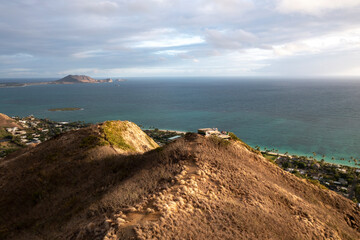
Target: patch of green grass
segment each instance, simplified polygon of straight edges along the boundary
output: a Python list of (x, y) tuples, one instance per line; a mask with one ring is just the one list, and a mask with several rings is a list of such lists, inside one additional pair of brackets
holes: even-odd
[(154, 148), (158, 147), (154, 144), (153, 145), (153, 140), (147, 135), (145, 136), (149, 144)]
[(264, 153), (262, 154), (263, 156), (264, 157), (269, 160), (272, 161), (274, 161), (277, 157), (278, 156), (274, 155)]
[(232, 140), (237, 141), (241, 141), (233, 132), (229, 132), (228, 134)]
[(135, 150), (133, 146), (132, 146), (127, 143), (126, 142), (122, 136), (122, 133), (127, 130), (127, 124), (126, 122), (114, 121), (108, 121), (103, 124), (102, 129), (105, 135), (105, 139), (113, 146), (124, 150), (130, 150), (134, 151)]
[(317, 186), (322, 189), (328, 189), (323, 185), (317, 180), (313, 179), (307, 179), (308, 182), (313, 184)]
[(11, 136), (11, 134), (7, 132), (4, 128), (0, 127), (0, 139), (6, 138), (10, 138)]

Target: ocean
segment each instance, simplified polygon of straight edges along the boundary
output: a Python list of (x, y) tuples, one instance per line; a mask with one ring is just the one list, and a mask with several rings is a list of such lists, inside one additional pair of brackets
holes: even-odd
[[(57, 121), (82, 121), (94, 123), (109, 120), (130, 120), (146, 129), (150, 127), (186, 131), (195, 131), (199, 128), (212, 127), (233, 132), (240, 138), (251, 146), (258, 146), (298, 155), (312, 156), (314, 151), (318, 157), (324, 155), (327, 162), (345, 164), (338, 159), (360, 158), (360, 81), (345, 79), (315, 79), (311, 80), (293, 79), (228, 78), (189, 78), (130, 78), (125, 82), (94, 84), (56, 85), (45, 85), (11, 88), (0, 88), (0, 112), (12, 116), (27, 116), (31, 114), (39, 118), (47, 118)], [(73, 107), (84, 108), (80, 111), (51, 112), (47, 109)], [(1, 79), (0, 82), (9, 82), (9, 79)], [(45, 81), (54, 79), (39, 79)]]

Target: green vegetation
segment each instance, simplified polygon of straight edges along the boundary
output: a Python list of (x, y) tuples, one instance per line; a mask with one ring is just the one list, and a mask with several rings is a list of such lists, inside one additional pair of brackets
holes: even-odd
[(320, 183), (320, 181), (314, 179), (308, 178), (307, 179), (308, 182), (313, 184), (317, 186), (322, 189), (327, 189), (325, 186)]
[(158, 144), (161, 146), (166, 144), (170, 142), (169, 138), (177, 136), (184, 136), (184, 134), (183, 133), (179, 133), (175, 131), (161, 130), (160, 130), (157, 128), (153, 129), (143, 130), (150, 138), (149, 139), (147, 138), (151, 146), (156, 147), (154, 146), (153, 145), (151, 139), (152, 139)]
[(237, 141), (241, 141), (242, 142), (234, 133), (230, 132), (228, 134), (231, 138), (233, 140)]
[(226, 147), (230, 145), (231, 144), (230, 141), (226, 140), (216, 136), (211, 136), (210, 135), (209, 140), (212, 142), (216, 145), (217, 145), (221, 147)]
[(107, 140), (112, 146), (125, 150), (130, 150), (135, 151), (134, 147), (127, 144), (123, 137), (122, 138), (122, 133), (127, 130), (127, 122), (115, 121), (108, 121), (103, 124), (102, 129), (105, 135), (105, 140)]
[(275, 164), (277, 163), (275, 161), (277, 157), (274, 155), (263, 153), (262, 152), (263, 157), (264, 157), (272, 163)]
[[(6, 157), (7, 155), (28, 145), (32, 144), (38, 144), (56, 136), (62, 133), (82, 128), (89, 126), (90, 125), (81, 121), (75, 122), (58, 122), (52, 121), (48, 119), (39, 119), (32, 116), (26, 117), (13, 117), (14, 122), (22, 126), (21, 129), (14, 130), (13, 129), (11, 133), (6, 131), (6, 127), (0, 127), (0, 158)], [(100, 142), (100, 145), (107, 141)]]
[(52, 109), (48, 109), (48, 111), (75, 111), (82, 110), (82, 108), (56, 108)]
[(303, 156), (290, 156), (271, 154), (263, 152), (264, 157), (271, 161), (272, 157), (276, 158), (274, 161), (278, 166), (287, 171), (292, 173), (299, 178), (306, 179), (307, 181), (324, 189), (326, 188), (334, 191), (356, 202), (360, 202), (360, 172), (358, 168), (328, 163)]
[(277, 157), (277, 156), (265, 153), (261, 154), (264, 155), (262, 156), (271, 161), (274, 161)]
[(228, 134), (231, 138), (231, 140), (238, 141), (246, 148), (250, 151), (257, 154), (261, 154), (259, 153), (261, 152), (253, 148), (237, 137), (234, 133), (230, 132)]
[(147, 135), (145, 136), (148, 142), (151, 146), (151, 147), (155, 148), (158, 147), (153, 144), (153, 140)]
[(0, 127), (0, 139), (7, 138), (11, 138), (11, 134), (7, 132), (4, 128)]

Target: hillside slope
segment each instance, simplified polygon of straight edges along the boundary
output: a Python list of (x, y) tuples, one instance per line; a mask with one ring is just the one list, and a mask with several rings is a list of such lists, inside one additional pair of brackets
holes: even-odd
[(10, 127), (8, 128), (15, 127), (21, 128), (21, 126), (17, 123), (16, 122), (16, 121), (4, 114), (0, 113), (0, 128), (5, 128)]
[(161, 148), (141, 154), (133, 150), (132, 155), (121, 154), (108, 146), (103, 146), (102, 140), (97, 142), (97, 147), (88, 149), (88, 140), (82, 143), (68, 138), (83, 139), (91, 135), (100, 136), (107, 133), (93, 134), (105, 124), (62, 136), (36, 147), (29, 153), (9, 159), (7, 164), (0, 165), (0, 204), (0, 227), (3, 237), (10, 239), (190, 239), (360, 239), (360, 212), (352, 201), (300, 179), (274, 165), (255, 153), (251, 152), (239, 142), (228, 142), (213, 138), (207, 138), (194, 134), (189, 134), (185, 137)]
[[(132, 164), (123, 156), (140, 154), (158, 147), (156, 143), (143, 132), (136, 124), (125, 121), (109, 121), (104, 123), (75, 131), (68, 132), (26, 151), (21, 151), (13, 154), (0, 162), (0, 236), (7, 236), (10, 232), (15, 233), (30, 226), (42, 226), (54, 222), (64, 222), (71, 216), (91, 202), (113, 181), (120, 180), (127, 175), (126, 166)], [(117, 142), (113, 138), (113, 134), (117, 135)], [(114, 155), (120, 158), (113, 159)]]

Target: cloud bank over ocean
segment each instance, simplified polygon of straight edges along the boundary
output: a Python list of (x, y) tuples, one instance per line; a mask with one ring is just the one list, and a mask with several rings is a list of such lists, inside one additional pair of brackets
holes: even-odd
[(0, 77), (53, 77), (66, 74), (87, 74), (95, 77), (110, 76), (261, 76), (360, 76), (360, 0), (320, 0), (316, 1), (304, 0), (195, 0), (190, 2), (177, 0), (118, 0), (100, 1), (96, 0), (56, 1), (31, 0), (0, 1), (2, 12), (0, 16)]

